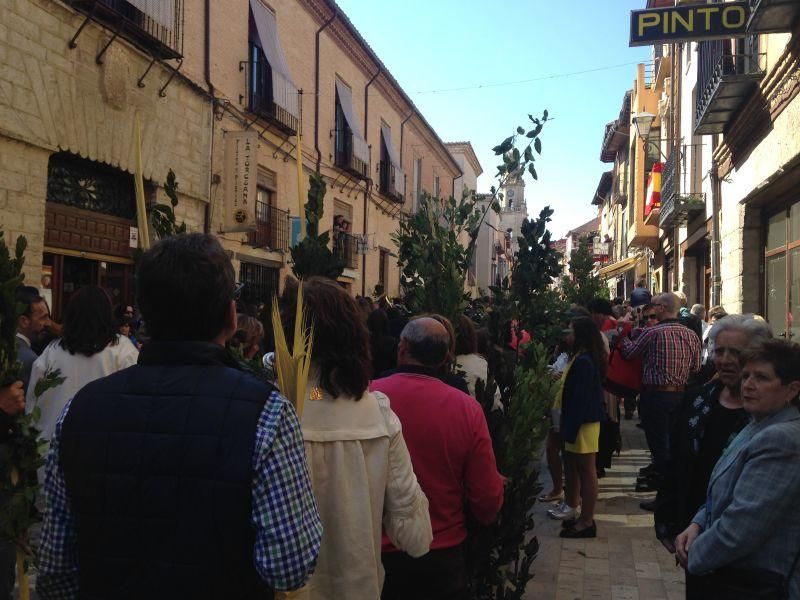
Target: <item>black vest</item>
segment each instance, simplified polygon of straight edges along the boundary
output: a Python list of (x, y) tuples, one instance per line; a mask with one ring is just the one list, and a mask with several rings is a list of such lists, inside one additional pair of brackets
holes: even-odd
[(203, 343), (150, 343), (142, 351), (138, 365), (87, 385), (75, 397), (62, 427), (60, 460), (77, 528), (80, 596), (88, 600), (265, 599), (273, 596), (254, 569), (253, 551), (255, 536), (251, 521), (255, 435), (259, 417), (273, 388), (236, 368), (222, 347)]

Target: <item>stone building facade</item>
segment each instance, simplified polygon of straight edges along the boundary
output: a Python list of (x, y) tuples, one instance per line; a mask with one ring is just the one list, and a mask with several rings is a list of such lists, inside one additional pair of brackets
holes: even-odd
[[(54, 289), (53, 310), (58, 314), (73, 289), (90, 282), (105, 286), (119, 302), (132, 300), (132, 247), (135, 243), (136, 212), (133, 197), (136, 122), (140, 123), (142, 167), (148, 202), (169, 203), (162, 187), (171, 169), (179, 183), (177, 215), (192, 230), (217, 234), (231, 255), (251, 302), (268, 301), (290, 269), (289, 245), (298, 238), (300, 203), (305, 201), (310, 173), (320, 170), (327, 185), (323, 230), (331, 230), (347, 266), (341, 281), (353, 294), (368, 294), (381, 282), (391, 296), (399, 293), (399, 271), (390, 238), (403, 212), (410, 211), (422, 190), (449, 196), (461, 170), (443, 142), (333, 0), (214, 0), (17, 0), (0, 5), (0, 224), (12, 239), (22, 233), (28, 238), (27, 281)], [(256, 230), (237, 232), (226, 226), (231, 207), (230, 139), (247, 130), (258, 141), (249, 175), (256, 183), (255, 204), (247, 207)]]

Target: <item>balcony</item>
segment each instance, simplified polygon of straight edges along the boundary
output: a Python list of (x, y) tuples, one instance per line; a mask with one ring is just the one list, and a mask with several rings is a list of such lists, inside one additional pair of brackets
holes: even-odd
[(389, 198), (395, 202), (400, 203), (404, 201), (403, 189), (402, 182), (398, 179), (405, 176), (397, 170), (395, 166), (388, 161), (381, 161), (379, 165), (379, 189), (380, 193)]
[(337, 258), (343, 261), (346, 268), (351, 269), (355, 269), (358, 267), (359, 241), (354, 235), (342, 232), (334, 233), (333, 244), (333, 255)]
[[(679, 152), (673, 151), (664, 165), (662, 173), (661, 205), (659, 215), (659, 228), (664, 231), (669, 231), (676, 227), (685, 225), (694, 214), (704, 210), (706, 205), (704, 193), (684, 191), (692, 188), (689, 184), (689, 177), (694, 174), (686, 168), (686, 157), (690, 146), (683, 146)], [(692, 151), (692, 157), (696, 156), (696, 152)]]
[(256, 207), (256, 230), (249, 233), (247, 243), (254, 247), (272, 251), (285, 252), (289, 247), (289, 213), (264, 202), (258, 201)]
[(354, 136), (352, 131), (348, 128), (334, 130), (335, 142), (335, 166), (362, 180), (369, 180), (369, 165), (365, 162), (357, 157), (354, 152)]
[(748, 24), (748, 32), (755, 34), (786, 32), (792, 31), (793, 26), (800, 14), (800, 4), (795, 0), (750, 0), (750, 18)]
[(724, 132), (725, 128), (765, 74), (766, 54), (757, 52), (757, 43), (748, 38), (748, 45), (754, 50), (750, 52), (733, 53), (731, 40), (702, 41), (698, 45), (698, 74), (696, 108), (695, 135), (704, 135)]
[(105, 25), (115, 31), (115, 36), (119, 35), (127, 39), (146, 52), (159, 59), (177, 59), (183, 56), (183, 0), (72, 0), (71, 4), (88, 15), (88, 19), (92, 19)]
[(251, 46), (251, 60), (240, 63), (240, 70), (245, 73), (247, 96), (247, 109), (251, 113), (275, 126), (287, 135), (295, 135), (299, 126), (299, 119), (273, 101), (273, 89), (272, 70), (262, 50), (256, 46)]

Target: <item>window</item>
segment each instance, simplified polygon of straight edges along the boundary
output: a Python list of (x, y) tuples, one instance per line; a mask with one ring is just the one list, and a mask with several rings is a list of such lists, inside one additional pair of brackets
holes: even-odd
[(258, 0), (250, 0), (250, 53), (247, 64), (248, 108), (251, 112), (269, 120), (288, 133), (295, 134), (299, 125), (299, 96), (297, 87), (293, 83), (278, 35), (276, 16)]
[(765, 294), (765, 316), (772, 328), (775, 335), (792, 339), (800, 337), (800, 323), (796, 323), (794, 316), (800, 314), (800, 202), (797, 202), (769, 217), (766, 222), (764, 236), (765, 243), (764, 254)]
[(241, 297), (242, 301), (248, 304), (257, 305), (261, 303), (271, 303), (273, 298), (279, 292), (279, 283), (280, 269), (250, 262), (241, 262), (240, 267), (239, 282), (244, 284)]
[(256, 218), (256, 230), (248, 234), (248, 243), (254, 247), (277, 251), (284, 251), (288, 250), (289, 225), (288, 212), (278, 209), (275, 205), (275, 192), (259, 184), (257, 191)]
[(399, 157), (394, 147), (391, 134), (391, 129), (386, 123), (381, 122), (381, 145), (380, 174), (379, 189), (381, 193), (397, 201), (402, 201), (405, 193), (405, 175), (401, 167)]
[(389, 265), (390, 251), (384, 248), (380, 248), (379, 259), (379, 284), (388, 292), (387, 288)]
[(89, 10), (92, 17), (108, 25), (136, 45), (161, 59), (181, 58), (183, 49), (183, 0), (99, 0), (92, 2), (73, 0), (72, 4), (83, 10)]
[(440, 178), (438, 175), (434, 177), (433, 195), (436, 199), (440, 197)]
[(418, 208), (422, 192), (421, 188), (422, 168), (422, 158), (415, 158), (413, 165), (413, 210), (415, 213)]
[(361, 134), (361, 130), (355, 115), (352, 99), (352, 89), (337, 77), (336, 81), (335, 114), (335, 132), (334, 141), (335, 163), (337, 167), (344, 169), (362, 179), (369, 179), (369, 166), (370, 162), (369, 147)]

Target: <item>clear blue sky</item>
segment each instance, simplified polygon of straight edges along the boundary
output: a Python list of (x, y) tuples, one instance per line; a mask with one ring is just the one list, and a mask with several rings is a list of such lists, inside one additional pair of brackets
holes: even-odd
[[(479, 191), (488, 191), (498, 163), (490, 149), (512, 133), (518, 124), (526, 126), (528, 113), (540, 114), (546, 108), (553, 119), (543, 131), (543, 156), (537, 163), (539, 182), (525, 181), (529, 214), (534, 217), (546, 203), (556, 208), (551, 230), (559, 236), (597, 215), (590, 203), (602, 172), (611, 167), (598, 161), (605, 124), (618, 116), (624, 92), (632, 87), (637, 62), (649, 61), (650, 47), (628, 48), (629, 11), (645, 7), (645, 0), (563, 0), (549, 3), (542, 0), (402, 0), (395, 2), (368, 0), (336, 0), (444, 141), (470, 140), (486, 173), (479, 179)], [(492, 85), (596, 69), (604, 70), (510, 85)], [(483, 85), (491, 87), (431, 93), (433, 89), (476, 88)]]

